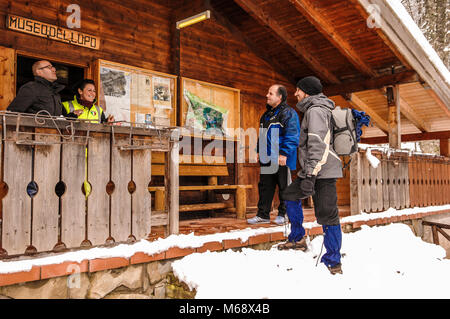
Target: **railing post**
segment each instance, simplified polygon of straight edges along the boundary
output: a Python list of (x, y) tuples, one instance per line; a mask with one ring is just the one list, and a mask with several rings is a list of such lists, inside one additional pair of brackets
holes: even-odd
[(361, 154), (359, 151), (351, 155), (350, 172), (350, 205), (351, 215), (355, 215), (360, 213), (362, 209), (361, 201), (362, 191), (362, 183), (361, 160)]
[(172, 132), (169, 144), (169, 152), (165, 152), (166, 160), (166, 171), (165, 186), (166, 202), (166, 206), (168, 210), (169, 220), (169, 234), (179, 234), (179, 133), (178, 129), (172, 130)]
[(244, 186), (239, 185), (236, 190), (236, 201), (235, 199), (237, 218), (240, 219), (245, 219), (246, 217), (246, 190)]
[(437, 228), (437, 226), (435, 225), (430, 226), (432, 227), (433, 243), (437, 245), (439, 245), (439, 238)]

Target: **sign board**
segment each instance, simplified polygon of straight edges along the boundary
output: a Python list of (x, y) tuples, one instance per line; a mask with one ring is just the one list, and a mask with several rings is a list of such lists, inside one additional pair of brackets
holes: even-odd
[(176, 76), (137, 67), (99, 59), (94, 64), (94, 72), (96, 80), (98, 84), (98, 101), (100, 106), (109, 114), (114, 115), (115, 120), (125, 122), (120, 125), (128, 125), (127, 123), (149, 124), (159, 127), (167, 127), (176, 125)]
[(33, 20), (13, 15), (8, 15), (6, 21), (7, 28), (13, 30), (58, 41), (69, 43), (71, 44), (98, 50), (100, 46), (100, 41), (99, 37), (78, 32), (74, 30), (59, 27), (54, 25), (48, 24)]

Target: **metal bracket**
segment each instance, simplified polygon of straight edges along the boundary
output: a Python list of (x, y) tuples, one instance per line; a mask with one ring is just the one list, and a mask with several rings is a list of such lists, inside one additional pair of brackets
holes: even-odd
[[(156, 130), (159, 139), (159, 143), (155, 143), (150, 139), (145, 139), (133, 138), (133, 130), (134, 126), (130, 125), (129, 135), (127, 144), (122, 144), (120, 145), (116, 143), (115, 133), (114, 130), (114, 126), (111, 127), (112, 133), (112, 137), (113, 147), (117, 147), (119, 150), (124, 151), (139, 150), (143, 150), (150, 149), (154, 151), (169, 152), (169, 141), (167, 141), (167, 145), (164, 145), (160, 130)], [(136, 145), (132, 142), (138, 142), (136, 141), (143, 142), (143, 145)]]
[[(66, 131), (68, 131), (71, 135), (63, 135), (54, 118), (46, 111), (40, 111), (34, 115), (34, 119), (36, 124), (41, 125), (45, 124), (46, 120), (50, 119), (54, 125), (54, 128), (57, 130), (58, 134), (45, 133), (27, 132), (20, 132), (21, 119), (28, 116), (17, 112), (16, 123), (16, 127), (14, 137), (10, 139), (6, 139), (6, 117), (3, 113), (3, 135), (2, 139), (5, 141), (14, 141), (17, 145), (38, 146), (46, 146), (64, 144), (68, 143), (80, 145), (87, 146), (89, 138), (89, 128), (86, 132), (86, 136), (76, 136), (75, 134), (76, 131), (74, 127), (74, 123), (70, 121), (70, 125), (66, 127)], [(58, 141), (38, 141), (34, 138), (37, 136), (58, 136), (59, 134), (60, 140)], [(21, 135), (33, 136), (33, 139), (21, 138)], [(80, 142), (75, 140), (76, 137), (84, 139)], [(44, 117), (40, 116), (42, 113), (46, 113), (49, 115)]]

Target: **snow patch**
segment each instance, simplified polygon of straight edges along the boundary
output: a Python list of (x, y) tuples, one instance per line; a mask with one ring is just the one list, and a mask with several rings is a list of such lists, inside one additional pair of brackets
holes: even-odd
[(449, 298), (448, 287), (450, 283), (450, 260), (445, 260), (445, 251), (442, 247), (424, 242), (413, 234), (409, 227), (403, 224), (391, 224), (387, 226), (377, 227), (363, 226), (360, 232), (343, 234), (342, 251), (343, 275), (332, 276), (322, 263), (316, 264), (323, 240), (323, 236), (317, 236), (311, 241), (308, 252), (294, 251), (279, 251), (275, 247), (267, 251), (256, 250), (245, 248), (240, 252), (231, 251), (219, 252), (195, 253), (176, 261), (172, 265), (175, 275), (192, 289), (196, 289), (198, 299), (209, 298), (215, 299), (242, 298), (298, 299), (325, 298)]

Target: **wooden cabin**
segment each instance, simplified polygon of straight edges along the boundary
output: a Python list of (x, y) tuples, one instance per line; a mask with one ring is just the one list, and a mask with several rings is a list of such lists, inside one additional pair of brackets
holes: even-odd
[[(61, 94), (64, 101), (73, 97), (71, 86), (84, 77), (96, 80), (99, 103), (107, 113), (114, 114), (122, 123), (122, 136), (135, 134), (157, 139), (159, 130), (163, 130), (167, 139), (174, 127), (183, 128), (180, 143), (186, 138), (192, 146), (200, 144), (202, 150), (208, 149), (209, 160), (184, 145), (180, 155), (181, 161), (174, 173), (181, 177), (169, 185), (167, 178), (167, 154), (156, 148), (151, 152), (151, 178), (143, 182), (154, 195), (152, 211), (166, 211), (168, 207), (179, 208), (180, 219), (196, 211), (214, 210), (236, 214), (241, 218), (255, 210), (258, 198), (259, 165), (250, 161), (254, 153), (239, 134), (219, 136), (193, 131), (186, 90), (228, 116), (222, 127), (224, 131), (257, 129), (261, 114), (265, 111), (267, 90), (274, 83), (284, 84), (288, 89), (290, 106), (295, 106), (295, 84), (302, 76), (315, 75), (321, 79), (325, 93), (339, 105), (364, 111), (371, 116), (374, 125), (365, 129), (362, 142), (367, 143), (388, 143), (394, 149), (399, 148), (401, 141), (436, 139), (440, 141), (442, 157), (423, 160), (435, 163), (436, 178), (424, 181), (425, 171), (428, 164), (405, 163), (401, 182), (397, 181), (404, 195), (398, 207), (407, 207), (405, 184), (415, 184), (414, 192), (421, 193), (420, 185), (449, 188), (450, 124), (450, 73), (409, 27), (408, 22), (391, 0), (266, 0), (180, 0), (80, 1), (78, 8), (69, 1), (0, 1), (0, 110), (5, 110), (23, 84), (33, 79), (30, 68), (34, 61), (45, 59), (57, 67), (58, 80), (67, 87)], [(376, 211), (396, 205), (375, 196), (373, 206), (364, 199), (383, 192), (389, 193), (389, 189), (376, 188), (376, 177), (370, 179), (366, 176), (392, 176), (399, 165), (373, 174), (361, 155), (338, 183), (339, 205), (353, 207), (351, 212)], [(154, 124), (152, 133), (132, 133), (130, 123)], [(179, 22), (206, 11), (206, 20), (180, 28)], [(130, 179), (115, 187), (115, 192), (125, 192), (127, 202), (131, 202)], [(114, 132), (74, 125), (85, 131), (94, 130), (96, 134), (109, 133), (108, 145), (115, 145)], [(102, 181), (107, 184), (112, 178), (111, 162), (104, 156), (106, 177)], [(426, 200), (414, 204), (449, 203), (447, 193), (442, 193), (436, 202)], [(180, 190), (179, 199), (163, 195), (173, 186)], [(243, 151), (246, 160), (242, 163), (223, 161), (229, 156), (235, 159)], [(152, 220), (152, 225), (168, 225), (167, 217)], [(107, 229), (111, 221), (107, 213), (102, 221)], [(408, 167), (414, 167), (416, 175), (406, 174)], [(118, 96), (115, 91), (122, 85), (126, 90)], [(10, 195), (3, 186), (2, 201)], [(82, 199), (81, 187), (75, 186), (78, 197)], [(111, 194), (106, 191), (101, 194), (106, 201)], [(2, 181), (5, 186), (5, 169), (2, 165)], [(130, 236), (121, 233), (119, 242)], [(11, 121), (11, 133), (18, 127)], [(18, 189), (26, 199), (25, 189)], [(3, 203), (3, 219), (7, 212)], [(49, 123), (47, 129), (57, 129)]]

